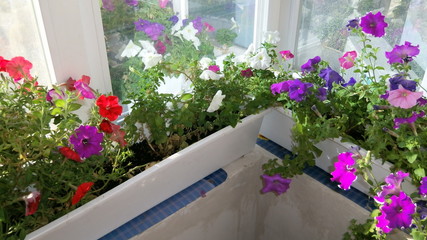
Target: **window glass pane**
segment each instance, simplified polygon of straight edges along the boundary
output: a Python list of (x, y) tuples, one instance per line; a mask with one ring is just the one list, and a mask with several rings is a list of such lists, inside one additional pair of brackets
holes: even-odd
[[(231, 52), (241, 53), (253, 41), (253, 20), (255, 0), (227, 0), (211, 1), (189, 0), (186, 5), (189, 9), (184, 9), (187, 20), (182, 21), (183, 25), (177, 29), (177, 24), (183, 20), (172, 16), (180, 16), (174, 10), (173, 1), (149, 0), (145, 1), (131, 0), (101, 0), (101, 11), (106, 42), (109, 65), (113, 89), (113, 93), (124, 100), (129, 92), (140, 89), (142, 82), (141, 77), (136, 76), (135, 71), (142, 74), (148, 63), (144, 58), (144, 53), (148, 52), (161, 55), (161, 61), (167, 61), (173, 64), (184, 64), (182, 68), (193, 59), (200, 59), (205, 56), (214, 59), (216, 56)], [(195, 40), (189, 40), (183, 35), (179, 36), (175, 33), (183, 29), (191, 23), (197, 30), (196, 37), (200, 42), (199, 46)]]
[(388, 24), (385, 37), (379, 38), (372, 37), (372, 44), (380, 49), (378, 56), (379, 65), (384, 66), (388, 66), (384, 51), (391, 51), (396, 44), (401, 45), (408, 41), (415, 45), (419, 45), (421, 51), (419, 55), (411, 62), (413, 71), (419, 79), (423, 79), (427, 63), (427, 19), (423, 15), (427, 9), (427, 2), (422, 0), (308, 0), (303, 0), (302, 4), (300, 22), (300, 28), (298, 41), (296, 66), (299, 66), (315, 56), (320, 56), (331, 64), (331, 67), (337, 70), (339, 66), (338, 58), (342, 56), (344, 52), (357, 49), (358, 47), (358, 37), (348, 37), (348, 32), (345, 26), (348, 22), (348, 20), (363, 16), (370, 11), (374, 13), (381, 11), (386, 18), (385, 20)]
[(32, 1), (24, 0), (2, 0), (0, 3), (0, 56), (2, 56), (6, 59), (10, 59), (17, 56), (21, 56), (30, 61), (33, 65), (31, 72), (32, 76), (38, 76), (38, 82), (44, 85), (50, 84), (47, 66), (44, 53), (33, 8)]

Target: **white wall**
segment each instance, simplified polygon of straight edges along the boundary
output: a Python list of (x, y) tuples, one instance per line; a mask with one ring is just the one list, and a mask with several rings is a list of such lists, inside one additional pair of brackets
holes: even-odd
[[(277, 240), (289, 240), (323, 239), (327, 240), (340, 239), (346, 230), (351, 219), (366, 219), (369, 213), (350, 200), (331, 190), (317, 181), (306, 175), (299, 176), (294, 179), (288, 192), (278, 197), (271, 193), (262, 195), (258, 192), (262, 187), (261, 181), (259, 177), (262, 173), (261, 165), (269, 159), (276, 157), (257, 146), (253, 152), (224, 168), (229, 174), (226, 181), (206, 194), (205, 198), (200, 198), (133, 239), (178, 240)], [(402, 235), (395, 237), (402, 240)]]

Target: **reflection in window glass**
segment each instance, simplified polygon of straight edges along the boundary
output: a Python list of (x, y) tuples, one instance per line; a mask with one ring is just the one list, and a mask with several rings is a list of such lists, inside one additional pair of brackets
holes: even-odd
[(387, 66), (384, 51), (390, 51), (396, 44), (401, 45), (408, 41), (415, 45), (419, 45), (421, 52), (411, 63), (413, 71), (419, 79), (423, 79), (427, 63), (427, 19), (423, 17), (427, 8), (427, 2), (422, 0), (344, 0), (303, 0), (300, 21), (300, 29), (298, 43), (298, 55), (296, 66), (299, 66), (311, 58), (317, 55), (330, 63), (332, 68), (339, 69), (339, 64), (338, 59), (344, 52), (356, 49), (358, 49), (358, 45), (357, 38), (348, 37), (348, 32), (345, 27), (349, 20), (358, 17), (363, 16), (370, 11), (374, 13), (380, 11), (385, 15), (388, 26), (386, 29), (386, 35), (382, 38), (372, 38), (372, 44), (380, 48), (378, 55), (379, 65)]
[[(149, 0), (145, 1), (131, 0), (102, 0), (101, 10), (111, 77), (113, 89), (113, 93), (123, 99), (134, 91), (144, 90), (144, 85), (150, 84), (149, 76), (144, 76), (144, 69), (148, 69), (157, 61), (166, 61), (173, 65), (178, 65), (185, 72), (185, 64), (190, 64), (193, 60), (208, 57), (213, 59), (218, 55), (244, 49), (253, 41), (253, 19), (255, 0), (246, 1), (240, 0), (202, 1), (192, 0), (188, 2), (188, 19), (179, 19), (179, 14), (174, 11), (172, 1)], [(190, 24), (197, 30), (195, 34), (187, 28)]]
[(2, 56), (6, 59), (10, 59), (17, 56), (21, 56), (32, 62), (33, 66), (31, 74), (38, 77), (38, 82), (44, 85), (50, 84), (50, 81), (42, 45), (39, 35), (37, 24), (33, 8), (32, 1), (24, 0), (2, 0), (0, 3), (0, 56)]

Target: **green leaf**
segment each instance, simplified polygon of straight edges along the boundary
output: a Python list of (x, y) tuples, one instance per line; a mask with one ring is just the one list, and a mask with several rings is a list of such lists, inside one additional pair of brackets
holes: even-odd
[(181, 96), (181, 101), (186, 102), (192, 99), (193, 98), (193, 94), (189, 93), (186, 93)]
[(416, 158), (417, 158), (418, 154), (414, 153), (409, 153), (409, 151), (406, 155), (406, 159), (407, 159), (409, 163), (411, 163), (415, 162)]
[(425, 177), (425, 172), (424, 168), (419, 168), (415, 170), (414, 169), (414, 174), (415, 172), (416, 176), (421, 177), (419, 178)]
[(62, 108), (64, 108), (66, 104), (65, 100), (61, 99), (58, 99), (54, 101), (55, 105), (56, 106)]
[(50, 114), (53, 115), (59, 115), (63, 113), (62, 110), (62, 109), (56, 107), (56, 108), (53, 109)]
[(69, 107), (69, 111), (73, 111), (77, 110), (81, 108), (81, 105), (76, 103), (71, 103)]
[(413, 228), (411, 232), (411, 236), (413, 237), (413, 240), (425, 240), (425, 234), (417, 230), (417, 228)]

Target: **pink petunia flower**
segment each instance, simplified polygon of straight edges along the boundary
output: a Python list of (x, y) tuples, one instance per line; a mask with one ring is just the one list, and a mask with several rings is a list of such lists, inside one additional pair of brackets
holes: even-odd
[(330, 181), (335, 181), (340, 183), (338, 186), (344, 190), (346, 190), (350, 189), (351, 184), (357, 179), (356, 173), (355, 175), (356, 169), (352, 167), (355, 165), (355, 161), (352, 156), (353, 156), (353, 152), (345, 152), (338, 155), (338, 162), (334, 163), (335, 170), (330, 174), (333, 176)]
[(167, 5), (169, 1), (170, 0), (158, 0), (159, 5), (161, 8), (165, 8)]
[(405, 89), (400, 85), (398, 89), (389, 91), (389, 95), (387, 99), (390, 104), (394, 106), (406, 109), (408, 109), (416, 105), (419, 98), (422, 97), (423, 93), (421, 92), (413, 92), (406, 89)]
[(355, 51), (348, 51), (350, 52), (346, 52), (340, 59), (339, 57), (340, 66), (345, 69), (348, 69), (354, 66), (354, 62), (357, 56), (357, 52)]
[(215, 30), (215, 28), (213, 26), (206, 22), (205, 22), (202, 24), (206, 27), (206, 31), (209, 32), (214, 32)]
[(280, 51), (279, 53), (283, 59), (287, 60), (290, 59), (294, 58), (294, 55), (288, 50), (283, 50), (285, 51)]

